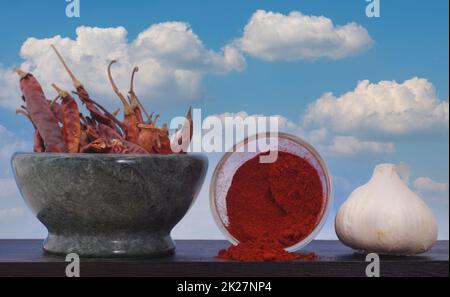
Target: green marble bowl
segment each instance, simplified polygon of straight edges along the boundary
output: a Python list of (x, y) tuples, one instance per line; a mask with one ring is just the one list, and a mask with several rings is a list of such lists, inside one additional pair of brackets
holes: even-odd
[(12, 164), (17, 184), (25, 201), (37, 217), (48, 228), (48, 235), (43, 247), (46, 252), (63, 255), (73, 253), (86, 257), (152, 257), (173, 254), (175, 247), (170, 235), (171, 230), (185, 215), (199, 192), (204, 180), (208, 164), (207, 157), (199, 154), (155, 155), (66, 154), (52, 153), (17, 153), (12, 158)]

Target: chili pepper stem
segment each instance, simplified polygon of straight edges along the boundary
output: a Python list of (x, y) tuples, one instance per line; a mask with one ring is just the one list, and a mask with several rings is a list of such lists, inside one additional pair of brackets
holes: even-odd
[[(187, 113), (185, 118), (187, 118), (185, 119), (189, 122), (190, 128), (190, 132), (191, 130), (190, 134), (192, 134), (193, 125), (192, 120), (192, 106), (190, 106)], [(192, 138), (192, 135), (189, 136)]]
[(160, 116), (158, 113), (153, 120), (152, 123), (153, 126), (157, 126), (156, 125), (157, 120), (161, 117)]
[(114, 60), (112, 60), (109, 65), (108, 68), (108, 77), (114, 91), (121, 101), (124, 106), (124, 111), (125, 115), (131, 114), (132, 112), (131, 108), (129, 104), (123, 95), (119, 90), (112, 77), (111, 70), (111, 66), (118, 61)]
[(81, 86), (82, 86), (81, 82), (77, 79), (68, 66), (62, 56), (53, 44), (51, 46), (54, 51), (58, 57), (62, 64), (65, 69), (69, 75), (72, 80), (74, 86), (77, 88)]
[(120, 112), (120, 108), (118, 108), (111, 114), (116, 117), (117, 117), (118, 113)]
[(138, 124), (138, 128), (143, 129), (150, 129), (155, 128), (151, 125), (147, 124)]
[(52, 84), (52, 86), (57, 92), (59, 96), (60, 97), (64, 98), (68, 96), (68, 92), (61, 89), (55, 84)]
[(187, 119), (190, 121), (192, 120), (192, 106), (190, 106), (187, 113), (186, 118)]
[(137, 102), (136, 101), (134, 89), (134, 80), (135, 74), (139, 71), (139, 67), (135, 66), (133, 69), (131, 77), (130, 86), (130, 91), (129, 89), (130, 98), (129, 96), (130, 103), (132, 106), (132, 108), (134, 108), (138, 106)]
[(165, 122), (162, 126), (161, 130), (168, 136), (169, 136), (169, 130), (167, 122), (166, 124)]
[[(123, 130), (123, 126), (122, 122), (121, 122), (112, 114), (107, 111), (102, 105), (95, 101), (89, 98), (89, 102), (91, 102), (107, 115), (109, 118)], [(77, 92), (73, 91), (72, 93), (78, 95), (78, 96), (81, 95)]]
[(50, 106), (52, 106), (57, 100), (61, 98), (61, 97), (62, 96), (58, 95), (50, 102)]
[(31, 121), (31, 118), (29, 114), (25, 110), (21, 108), (17, 108), (16, 110), (16, 114), (25, 116), (26, 117)]
[(87, 125), (87, 120), (85, 116), (80, 112), (79, 114), (80, 116), (80, 121), (83, 123), (81, 124)]
[(132, 109), (139, 107), (143, 113), (144, 113), (148, 120), (150, 119), (150, 116), (137, 96), (134, 90), (134, 82), (135, 72), (136, 74), (139, 70), (139, 67), (135, 66), (137, 67), (134, 67), (131, 78), (129, 95), (130, 95), (129, 99), (131, 104)]
[(153, 120), (152, 120), (154, 113), (155, 112), (152, 112), (149, 117), (148, 122), (150, 125), (153, 124)]
[(27, 77), (28, 73), (17, 67), (12, 68), (14, 69), (14, 70), (20, 77), (22, 80), (26, 75)]

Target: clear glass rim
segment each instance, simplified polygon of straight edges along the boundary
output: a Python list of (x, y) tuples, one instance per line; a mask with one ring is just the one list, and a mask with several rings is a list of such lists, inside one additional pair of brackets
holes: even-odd
[(306, 238), (291, 246), (284, 248), (290, 252), (294, 252), (300, 250), (312, 241), (317, 235), (323, 227), (333, 204), (333, 191), (330, 172), (324, 160), (314, 147), (300, 137), (290, 134), (282, 132), (276, 133), (261, 133), (248, 137), (236, 144), (227, 152), (222, 157), (218, 163), (213, 173), (209, 189), (210, 207), (215, 222), (221, 232), (233, 245), (237, 245), (239, 242), (228, 230), (224, 225), (218, 213), (215, 196), (215, 192), (218, 175), (223, 166), (238, 148), (252, 141), (265, 138), (270, 138), (274, 137), (286, 139), (295, 142), (308, 150), (314, 157), (322, 168), (325, 176), (325, 180), (328, 192), (325, 203), (326, 203), (318, 223), (314, 229)]

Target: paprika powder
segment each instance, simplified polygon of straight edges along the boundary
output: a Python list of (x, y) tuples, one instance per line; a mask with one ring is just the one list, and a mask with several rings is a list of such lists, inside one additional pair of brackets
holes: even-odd
[(316, 255), (312, 253), (304, 255), (287, 252), (284, 248), (292, 246), (304, 239), (311, 234), (319, 222), (324, 211), (325, 201), (321, 179), (315, 168), (306, 160), (299, 156), (290, 153), (279, 151), (277, 160), (273, 163), (260, 163), (259, 155), (247, 161), (236, 170), (226, 196), (226, 205), (229, 222), (227, 229), (230, 234), (240, 242), (237, 246), (232, 246), (227, 250), (220, 250), (217, 258), (244, 261), (258, 261), (306, 259), (316, 259)]

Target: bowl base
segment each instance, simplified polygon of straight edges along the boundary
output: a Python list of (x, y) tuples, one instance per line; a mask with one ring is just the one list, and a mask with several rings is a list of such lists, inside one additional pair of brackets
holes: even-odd
[(85, 235), (80, 234), (60, 235), (49, 233), (49, 234), (43, 245), (44, 252), (51, 254), (62, 255), (64, 256), (71, 253), (75, 253), (81, 257), (117, 258), (138, 257), (162, 257), (172, 255), (175, 250), (175, 244), (169, 235), (141, 234), (143, 233), (133, 234), (125, 233), (115, 234), (107, 234)]

